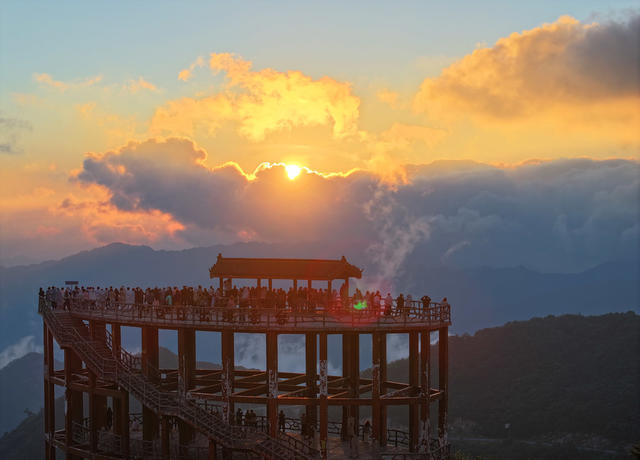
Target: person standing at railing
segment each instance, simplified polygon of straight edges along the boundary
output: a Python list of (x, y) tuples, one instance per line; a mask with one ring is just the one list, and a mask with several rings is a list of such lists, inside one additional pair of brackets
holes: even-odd
[(400, 293), (396, 300), (396, 313), (397, 315), (404, 314), (405, 302), (404, 294)]
[(384, 316), (391, 316), (392, 312), (393, 302), (393, 298), (392, 298), (390, 293), (388, 293), (384, 301)]
[(431, 298), (427, 295), (424, 295), (421, 299), (422, 303), (422, 306), (425, 313), (429, 311), (429, 307), (431, 302)]
[(286, 418), (284, 413), (281, 409), (278, 415), (278, 430), (284, 433), (285, 431), (285, 424)]

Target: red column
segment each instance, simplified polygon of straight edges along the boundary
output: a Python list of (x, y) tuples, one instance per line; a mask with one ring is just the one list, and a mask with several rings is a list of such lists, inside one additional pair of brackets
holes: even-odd
[(439, 357), (438, 361), (439, 369), (439, 388), (443, 393), (438, 404), (438, 433), (440, 445), (444, 445), (447, 444), (447, 426), (448, 404), (448, 327), (443, 327), (438, 329), (438, 343)]
[[(386, 394), (387, 388), (385, 383), (387, 380), (387, 335), (384, 331), (380, 333), (381, 338), (380, 343), (380, 377), (381, 395)], [(387, 442), (387, 406), (383, 403), (380, 407), (380, 429), (379, 438), (380, 446), (386, 446)]]
[[(179, 391), (188, 391), (194, 388), (195, 384), (196, 358), (196, 335), (194, 329), (180, 328), (178, 331), (178, 347), (179, 387)], [(194, 431), (192, 426), (181, 421), (179, 423), (179, 432), (180, 444), (189, 444), (193, 439), (194, 435)]]
[(327, 345), (327, 332), (319, 332), (319, 378), (320, 408), (320, 443), (322, 458), (327, 458), (327, 445), (328, 423), (328, 403), (327, 399), (328, 395), (328, 372), (327, 368), (328, 362), (327, 358), (328, 354)]
[[(409, 383), (412, 388), (419, 388), (419, 363), (420, 365), (418, 348), (419, 342), (419, 334), (417, 331), (409, 332)], [(409, 447), (411, 452), (415, 451), (418, 444), (419, 432), (419, 406), (417, 401), (410, 403), (409, 409), (409, 430), (410, 440)]]
[(278, 426), (277, 427), (278, 411), (278, 379), (277, 375), (278, 369), (278, 335), (274, 332), (267, 332), (266, 337), (266, 357), (267, 361), (266, 365), (267, 379), (267, 417), (269, 424), (269, 432), (272, 437), (277, 436)]
[(306, 365), (306, 385), (307, 389), (306, 396), (311, 399), (310, 404), (306, 405), (307, 420), (311, 421), (317, 428), (317, 402), (316, 398), (317, 394), (317, 339), (315, 333), (305, 333), (305, 351), (306, 357), (305, 361)]
[[(64, 352), (65, 382), (66, 388), (65, 392), (66, 406), (65, 422), (66, 442), (67, 448), (72, 444), (73, 430), (74, 422), (78, 423), (82, 423), (83, 415), (83, 393), (79, 391), (75, 391), (71, 389), (71, 385), (73, 378), (72, 373), (82, 370), (82, 361), (72, 350), (67, 348)], [(67, 452), (66, 457), (67, 460), (75, 460), (80, 458)]]
[(430, 388), (430, 364), (431, 360), (430, 353), (430, 331), (423, 331), (421, 334), (420, 357), (421, 387), (421, 395), (422, 399), (420, 407), (421, 440), (420, 443), (428, 447), (431, 435), (429, 408), (430, 406), (429, 396)]
[(55, 386), (50, 380), (53, 375), (54, 369), (53, 338), (45, 323), (43, 326), (44, 358), (44, 365), (45, 369), (44, 376), (44, 417), (45, 433), (47, 437), (45, 440), (45, 456), (46, 460), (55, 460), (55, 446), (48, 440), (54, 436), (55, 428)]
[(223, 414), (223, 418), (227, 423), (231, 423), (233, 417), (234, 407), (232, 396), (234, 389), (234, 336), (233, 331), (223, 330), (221, 334), (222, 367), (222, 395), (224, 403)]
[(372, 433), (375, 440), (374, 442), (379, 442), (379, 436), (381, 431), (380, 426), (380, 397), (381, 389), (380, 366), (380, 362), (381, 354), (380, 350), (381, 334), (375, 331), (372, 334), (372, 407), (371, 411), (372, 415)]
[[(151, 379), (156, 379), (155, 370), (159, 365), (158, 328), (144, 326), (141, 328), (142, 342), (142, 351), (141, 355), (142, 367), (143, 372)], [(150, 441), (156, 439), (159, 433), (159, 427), (160, 421), (158, 416), (149, 408), (143, 405), (143, 440)]]

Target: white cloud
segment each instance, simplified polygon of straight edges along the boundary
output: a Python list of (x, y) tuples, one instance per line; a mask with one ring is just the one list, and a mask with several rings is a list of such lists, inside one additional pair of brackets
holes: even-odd
[(0, 370), (11, 362), (22, 357), (27, 354), (33, 352), (42, 353), (43, 347), (35, 344), (35, 336), (31, 335), (22, 338), (16, 343), (5, 348), (0, 354)]

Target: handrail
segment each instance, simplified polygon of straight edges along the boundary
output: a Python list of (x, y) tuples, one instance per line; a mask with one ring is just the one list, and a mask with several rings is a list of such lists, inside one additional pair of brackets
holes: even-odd
[[(205, 410), (192, 400), (169, 393), (160, 391), (152, 381), (138, 370), (142, 367), (142, 360), (120, 347), (117, 355), (112, 348), (113, 339), (107, 330), (104, 342), (89, 340), (78, 331), (75, 326), (66, 327), (48, 303), (44, 301), (44, 305), (39, 305), (39, 310), (54, 332), (61, 346), (71, 346), (92, 370), (101, 375), (114, 374), (116, 381), (148, 407), (157, 412), (177, 416), (228, 447), (249, 449), (260, 455), (267, 454), (274, 457), (285, 458), (282, 452), (288, 452), (292, 458), (311, 458), (317, 456), (317, 451), (306, 449), (302, 453), (289, 443), (285, 442), (278, 438), (272, 438), (261, 432), (262, 442), (244, 443), (247, 431), (226, 424), (220, 416), (211, 411)], [(145, 362), (149, 373), (158, 372), (150, 364)], [(105, 347), (105, 356), (101, 356), (99, 349), (101, 344)], [(86, 332), (86, 326), (81, 323)]]
[(384, 309), (369, 308), (361, 310), (340, 307), (308, 310), (288, 307), (279, 309), (253, 306), (233, 307), (207, 307), (192, 305), (151, 305), (143, 303), (103, 302), (76, 298), (69, 301), (68, 308), (74, 313), (104, 320), (159, 323), (164, 324), (191, 324), (195, 325), (227, 327), (231, 325), (247, 327), (265, 327), (314, 325), (323, 327), (366, 326), (373, 324), (377, 326), (417, 326), (451, 324), (451, 306), (447, 303), (431, 302), (427, 305), (417, 301), (411, 301), (412, 306), (398, 310), (390, 310), (387, 315)]

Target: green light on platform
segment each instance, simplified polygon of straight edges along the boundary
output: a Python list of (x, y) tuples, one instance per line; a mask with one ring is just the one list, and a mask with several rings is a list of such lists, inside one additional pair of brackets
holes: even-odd
[(357, 310), (363, 310), (367, 308), (367, 304), (365, 300), (358, 302), (353, 305), (353, 308)]

